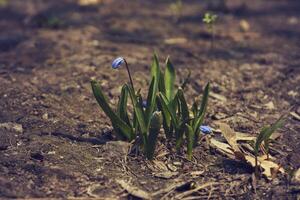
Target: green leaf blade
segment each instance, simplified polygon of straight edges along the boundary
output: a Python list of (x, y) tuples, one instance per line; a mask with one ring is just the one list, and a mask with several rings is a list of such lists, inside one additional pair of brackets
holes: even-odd
[(123, 135), (120, 136), (126, 137), (128, 140), (132, 140), (132, 136), (134, 135), (133, 129), (129, 126), (117, 115), (115, 113), (110, 107), (106, 99), (107, 99), (103, 93), (101, 89), (99, 84), (95, 81), (91, 81), (91, 85), (92, 87), (93, 93), (98, 103), (107, 116), (109, 117), (113, 125), (113, 127), (120, 129)]
[(168, 100), (171, 100), (174, 96), (174, 90), (176, 74), (175, 73), (175, 69), (172, 64), (169, 58), (167, 58), (166, 65), (165, 73), (164, 74), (165, 90), (165, 94)]
[(204, 90), (204, 91), (201, 103), (200, 109), (198, 115), (199, 116), (200, 116), (204, 113), (202, 112), (206, 112), (208, 101), (209, 94), (210, 88), (210, 83), (208, 82)]
[(155, 111), (151, 117), (150, 121), (149, 134), (147, 139), (146, 148), (146, 157), (150, 160), (152, 160), (154, 155), (156, 143), (157, 143), (157, 138), (159, 134), (162, 122), (162, 116), (161, 112)]
[(188, 160), (192, 160), (192, 153), (194, 145), (195, 136), (194, 131), (192, 127), (190, 125), (186, 124), (186, 129), (187, 145), (187, 156)]
[(160, 93), (159, 95), (161, 102), (160, 100), (163, 110), (167, 111), (170, 115), (171, 119), (171, 122), (173, 123), (175, 130), (178, 126), (179, 127), (178, 121), (177, 119), (175, 110), (169, 105), (170, 103), (166, 96), (164, 94)]
[(146, 110), (145, 113), (146, 119), (145, 119), (147, 126), (148, 127), (150, 123), (150, 119), (156, 107), (156, 96), (158, 88), (158, 83), (156, 78), (154, 77), (153, 77), (148, 91), (147, 104)]
[(189, 120), (189, 111), (187, 103), (184, 96), (183, 90), (180, 87), (178, 90), (178, 95), (180, 102), (179, 100), (181, 110), (182, 120), (183, 121)]
[(139, 125), (140, 129), (141, 132), (144, 138), (144, 140), (147, 133), (147, 129), (145, 120), (144, 115), (143, 109), (141, 104), (137, 99), (137, 98), (133, 90), (130, 86), (126, 85), (127, 89), (128, 87), (129, 94), (131, 98), (133, 104), (134, 110), (136, 117), (136, 119)]
[(127, 109), (128, 92), (127, 88), (124, 85), (122, 88), (120, 97), (117, 108), (117, 112), (120, 118), (125, 121), (128, 125), (130, 125), (130, 121), (128, 116)]

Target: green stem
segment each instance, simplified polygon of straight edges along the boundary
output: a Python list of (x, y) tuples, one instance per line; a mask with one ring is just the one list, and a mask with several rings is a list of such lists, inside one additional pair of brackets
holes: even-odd
[(211, 30), (211, 50), (214, 50), (214, 37), (215, 39), (214, 27), (212, 23), (210, 28)]
[(127, 70), (131, 85), (134, 92), (135, 95), (135, 93), (134, 87), (133, 83), (130, 71), (128, 65), (127, 61), (124, 59), (126, 68)]

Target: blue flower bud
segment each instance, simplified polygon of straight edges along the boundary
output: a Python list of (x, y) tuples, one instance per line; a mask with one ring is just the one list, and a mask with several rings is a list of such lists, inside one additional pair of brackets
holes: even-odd
[(212, 132), (212, 129), (208, 126), (200, 126), (200, 131), (205, 134), (208, 134)]
[(143, 100), (142, 105), (143, 108), (146, 108), (147, 106), (147, 101), (145, 100)]
[(112, 68), (115, 69), (119, 68), (121, 65), (125, 63), (125, 59), (123, 57), (119, 57), (115, 59), (112, 63)]

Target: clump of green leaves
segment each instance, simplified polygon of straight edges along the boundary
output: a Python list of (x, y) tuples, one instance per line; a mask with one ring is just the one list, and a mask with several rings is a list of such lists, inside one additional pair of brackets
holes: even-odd
[(209, 83), (206, 85), (202, 99), (200, 108), (198, 102), (195, 102), (190, 110), (184, 95), (184, 89), (188, 81), (189, 77), (184, 80), (181, 86), (176, 89), (175, 87), (176, 71), (168, 57), (166, 61), (166, 65), (164, 74), (160, 68), (156, 55), (154, 58), (154, 62), (151, 69), (152, 75), (156, 77), (159, 81), (159, 95), (158, 108), (162, 111), (163, 117), (163, 125), (166, 136), (169, 139), (175, 138), (176, 144), (176, 148), (180, 149), (183, 143), (185, 135), (187, 145), (187, 149), (188, 159), (192, 159), (192, 150), (196, 144), (198, 140), (200, 131), (199, 127), (203, 122), (207, 106), (209, 91)]
[(214, 48), (215, 31), (215, 24), (218, 17), (217, 15), (207, 12), (206, 12), (202, 20), (203, 20), (203, 21), (207, 26), (209, 33), (210, 31), (211, 39), (211, 50), (215, 49)]
[[(144, 104), (143, 99), (139, 91), (135, 92), (129, 68), (125, 59), (120, 57), (115, 60), (111, 66), (115, 69), (121, 65), (125, 64), (129, 75), (130, 85), (124, 84), (122, 88), (120, 97), (116, 108), (114, 109), (108, 104), (107, 98), (102, 91), (99, 83), (95, 81), (91, 82), (93, 92), (96, 99), (101, 108), (110, 119), (115, 132), (118, 138), (122, 140), (131, 141), (139, 139), (143, 148), (145, 156), (149, 159), (153, 158), (158, 136), (162, 124), (167, 139), (171, 141), (175, 138), (176, 144), (176, 148), (180, 149), (186, 138), (188, 159), (192, 159), (192, 151), (198, 140), (200, 131), (199, 127), (203, 123), (207, 105), (209, 90), (209, 82), (205, 88), (201, 104), (195, 102), (190, 110), (184, 95), (184, 89), (188, 81), (189, 75), (177, 89), (175, 84), (176, 74), (175, 70), (169, 58), (167, 58), (164, 73), (160, 68), (158, 58), (154, 55), (151, 67), (151, 82), (149, 86), (146, 104)], [(130, 115), (127, 108), (128, 98), (130, 97), (134, 112)]]
[(255, 166), (255, 173), (257, 177), (258, 175), (258, 161), (259, 151), (261, 147), (262, 144), (264, 143), (265, 154), (266, 152), (268, 157), (269, 155), (269, 144), (271, 135), (279, 128), (284, 125), (284, 119), (282, 115), (273, 125), (269, 126), (263, 127), (256, 139), (256, 141), (254, 145)]
[[(152, 79), (148, 95), (148, 102), (146, 108), (143, 108), (141, 95), (139, 93), (135, 93), (132, 87), (126, 84), (122, 88), (122, 90), (117, 107), (115, 110), (112, 109), (102, 91), (99, 84), (95, 81), (91, 81), (91, 83), (94, 95), (98, 103), (107, 116), (109, 117), (115, 132), (118, 138), (123, 140), (130, 141), (138, 138), (138, 137), (142, 139), (142, 144), (145, 154), (148, 159), (152, 159), (153, 157), (158, 134), (159, 134), (162, 121), (161, 111), (156, 111), (156, 96), (157, 85), (155, 79)], [(134, 108), (133, 118), (130, 118), (127, 109), (127, 101), (129, 95)]]
[[(147, 99), (147, 105), (143, 107), (143, 102), (141, 94), (139, 92), (135, 92), (129, 69), (126, 61), (122, 58), (117, 58), (119, 59), (117, 65), (112, 66), (116, 68), (120, 66), (122, 62), (126, 63), (126, 66), (129, 74), (131, 85), (124, 84), (121, 93), (117, 107), (114, 111), (109, 104), (99, 85), (96, 81), (92, 81), (91, 83), (94, 95), (98, 103), (107, 116), (110, 118), (112, 125), (116, 133), (117, 137), (123, 140), (131, 141), (141, 137), (144, 152), (148, 159), (152, 159), (154, 153), (157, 137), (159, 133), (162, 122), (162, 118), (161, 114), (157, 109), (156, 96), (158, 89), (158, 81), (154, 76), (149, 87)], [(128, 113), (127, 106), (128, 97), (130, 97), (134, 109), (133, 116), (130, 118)]]

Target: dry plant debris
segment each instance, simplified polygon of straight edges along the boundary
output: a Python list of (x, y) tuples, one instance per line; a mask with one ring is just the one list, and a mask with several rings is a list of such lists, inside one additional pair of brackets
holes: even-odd
[[(219, 123), (220, 128), (223, 136), (226, 139), (227, 143), (221, 142), (214, 138), (210, 138), (210, 146), (216, 149), (222, 154), (227, 156), (232, 159), (236, 159), (240, 161), (245, 162), (255, 168), (255, 158), (253, 154), (253, 149), (251, 146), (247, 148), (247, 152), (244, 148), (243, 153), (241, 150), (241, 145), (237, 143), (239, 137), (240, 141), (253, 141), (253, 137), (244, 133), (242, 134), (236, 132), (230, 128), (230, 126), (224, 123)], [(258, 157), (258, 164), (262, 169), (262, 173), (267, 179), (271, 180), (275, 177), (278, 172), (285, 173), (285, 171), (279, 164), (275, 163), (275, 158), (271, 157), (267, 158), (267, 155), (263, 155)]]

